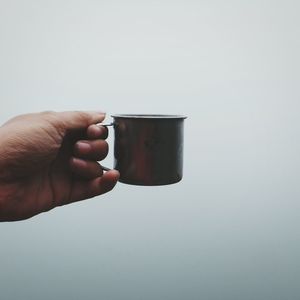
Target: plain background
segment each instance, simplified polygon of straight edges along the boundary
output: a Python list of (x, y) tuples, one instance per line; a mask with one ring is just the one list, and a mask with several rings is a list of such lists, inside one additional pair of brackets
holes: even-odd
[[(120, 184), (109, 194), (52, 211), (22, 222), (0, 224), (0, 297), (5, 300), (40, 299), (170, 300), (191, 299), (295, 300), (300, 298), (300, 237), (299, 233), (300, 123), (299, 117), (300, 35), (299, 2), (286, 0), (222, 1), (134, 1), (0, 0), (0, 123), (17, 114), (45, 110), (102, 110), (111, 113), (165, 113), (186, 115), (184, 179), (178, 184), (161, 187), (139, 187)], [(112, 165), (111, 153), (105, 162)]]

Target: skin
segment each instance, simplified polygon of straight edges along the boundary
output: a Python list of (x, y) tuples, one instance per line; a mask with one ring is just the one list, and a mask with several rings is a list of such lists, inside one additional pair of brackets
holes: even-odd
[(0, 221), (10, 221), (23, 220), (57, 207), (103, 194), (112, 190), (119, 178), (119, 173), (115, 170), (104, 172), (98, 162), (106, 157), (109, 148), (106, 140), (108, 132), (104, 126), (96, 125), (104, 120), (106, 114), (98, 112), (42, 112), (17, 116), (0, 127)]

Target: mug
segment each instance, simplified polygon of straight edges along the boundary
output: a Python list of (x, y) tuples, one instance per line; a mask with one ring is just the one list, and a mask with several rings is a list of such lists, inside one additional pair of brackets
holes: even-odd
[[(111, 115), (113, 119), (113, 123), (107, 125), (101, 124), (104, 126), (112, 125), (114, 129), (114, 168), (120, 172), (120, 176), (119, 181), (126, 184), (150, 186), (171, 184), (181, 181), (183, 174), (183, 144), (184, 122), (185, 116), (175, 115), (124, 114)], [(108, 170), (104, 166), (103, 170)]]

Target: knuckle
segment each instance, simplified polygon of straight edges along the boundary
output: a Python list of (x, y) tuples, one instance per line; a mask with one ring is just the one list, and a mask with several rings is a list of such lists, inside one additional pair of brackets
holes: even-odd
[(84, 123), (84, 122), (87, 123), (87, 126), (89, 122), (88, 122), (90, 118), (89, 114), (83, 111), (75, 111), (73, 112), (77, 115), (78, 119)]

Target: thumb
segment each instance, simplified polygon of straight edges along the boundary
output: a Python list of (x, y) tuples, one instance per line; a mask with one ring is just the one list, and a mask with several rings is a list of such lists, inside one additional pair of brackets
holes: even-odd
[(62, 126), (67, 130), (75, 130), (84, 129), (93, 124), (99, 123), (103, 121), (105, 118), (105, 113), (101, 112), (91, 111), (67, 111), (63, 112), (58, 112), (58, 117), (62, 123)]

